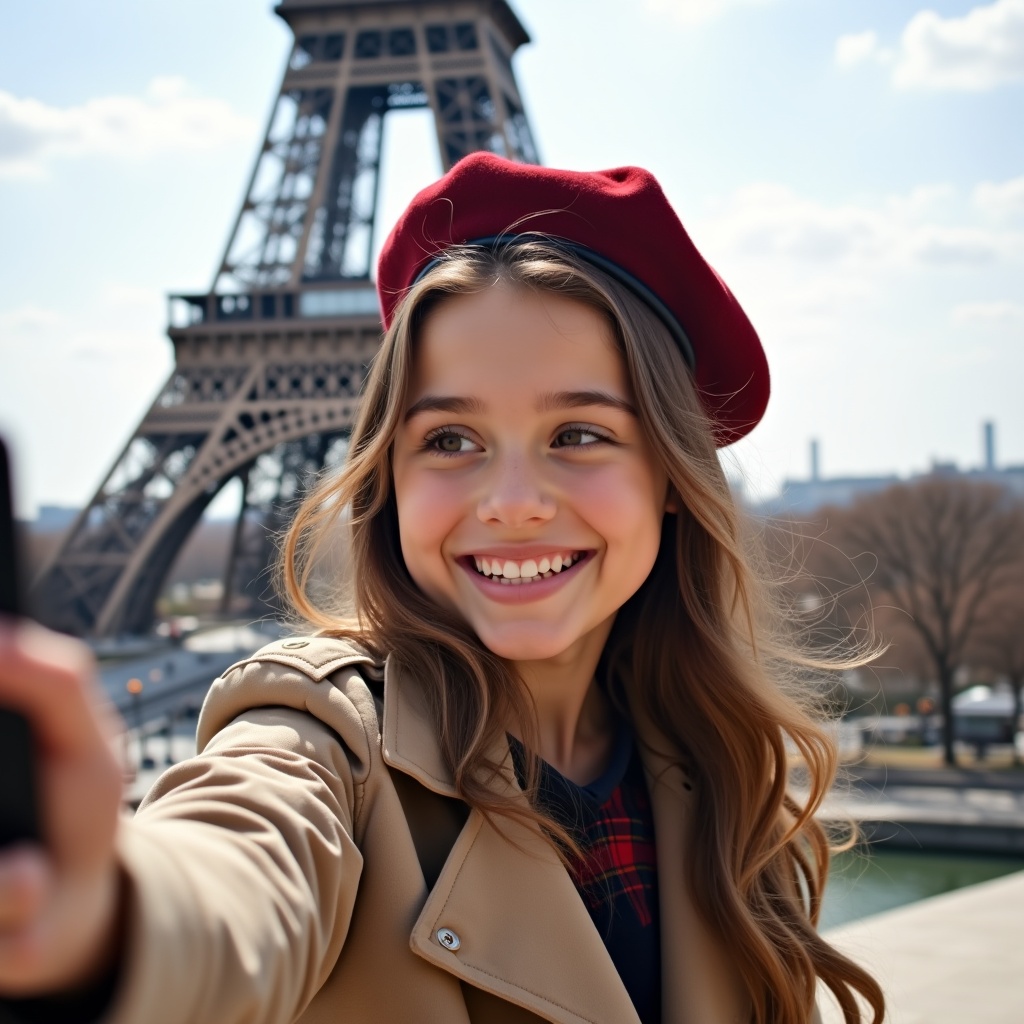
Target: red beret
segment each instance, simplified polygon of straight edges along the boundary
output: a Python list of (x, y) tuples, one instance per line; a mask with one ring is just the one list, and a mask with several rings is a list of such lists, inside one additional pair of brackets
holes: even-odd
[(696, 385), (721, 447), (746, 435), (763, 416), (769, 393), (769, 372), (758, 336), (732, 293), (696, 249), (653, 175), (638, 167), (625, 167), (599, 172), (567, 171), (514, 162), (481, 150), (462, 159), (443, 178), (418, 193), (393, 228), (381, 251), (376, 282), (386, 327), (406, 290), (446, 248), (460, 244), (504, 242), (517, 235), (546, 235), (626, 283), (655, 309), (675, 338), (694, 373)]

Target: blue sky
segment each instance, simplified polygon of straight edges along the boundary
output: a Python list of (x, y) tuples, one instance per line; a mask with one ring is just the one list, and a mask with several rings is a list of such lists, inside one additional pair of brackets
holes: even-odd
[[(697, 243), (733, 288), (761, 333), (773, 371), (774, 394), (764, 423), (726, 458), (755, 494), (771, 492), (788, 476), (806, 475), (808, 439), (820, 438), (825, 474), (921, 471), (936, 459), (978, 464), (982, 421), (996, 420), (1000, 463), (1024, 461), (1024, 0), (922, 3), (890, 0), (511, 0), (535, 40), (516, 57), (516, 70), (545, 163), (588, 170), (634, 162), (655, 171)], [(0, 39), (0, 428), (17, 447), (22, 512), (42, 503), (80, 504), (89, 498), (172, 367), (165, 334), (166, 292), (208, 288), (243, 190), (288, 51), (290, 33), (264, 0), (50, 0), (7, 10)], [(387, 126), (383, 226), (439, 167), (423, 114), (402, 114)]]

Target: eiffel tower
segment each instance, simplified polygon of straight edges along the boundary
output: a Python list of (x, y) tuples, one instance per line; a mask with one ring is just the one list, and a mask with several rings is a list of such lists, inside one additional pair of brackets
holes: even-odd
[(210, 293), (171, 296), (170, 338), (175, 350), (175, 368), (103, 482), (33, 586), (33, 608), (46, 624), (72, 634), (97, 637), (146, 632), (153, 624), (156, 598), (179, 550), (217, 492), (235, 477), (242, 481), (243, 497), (228, 558), (222, 609), (256, 617), (273, 606), (268, 575), (277, 536), (302, 493), (319, 474), (342, 461), (366, 368), (378, 346), (382, 329), (371, 275), (384, 120), (390, 111), (427, 106), (433, 112), (442, 166), (447, 168), (473, 150), (488, 149), (524, 162), (539, 162), (512, 66), (512, 55), (530, 38), (506, 0), (284, 0), (275, 9), (295, 36), (266, 134)]

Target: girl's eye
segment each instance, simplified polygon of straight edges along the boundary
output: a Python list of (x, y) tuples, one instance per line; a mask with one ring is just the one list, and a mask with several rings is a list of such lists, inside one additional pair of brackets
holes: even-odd
[(445, 455), (456, 455), (476, 450), (476, 445), (470, 438), (449, 428), (444, 428), (426, 437), (424, 448)]
[(553, 445), (555, 447), (588, 447), (607, 440), (604, 436), (593, 430), (581, 427), (568, 427), (556, 433)]

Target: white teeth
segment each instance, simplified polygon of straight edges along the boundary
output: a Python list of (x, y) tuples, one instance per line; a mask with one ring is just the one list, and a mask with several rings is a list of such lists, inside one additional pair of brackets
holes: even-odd
[(477, 571), (486, 576), (505, 584), (529, 583), (542, 578), (546, 579), (575, 564), (582, 557), (577, 553), (569, 552), (565, 554), (557, 554), (551, 557), (545, 556), (538, 560), (532, 558), (517, 562), (510, 559), (501, 559), (484, 556), (472, 556)]

